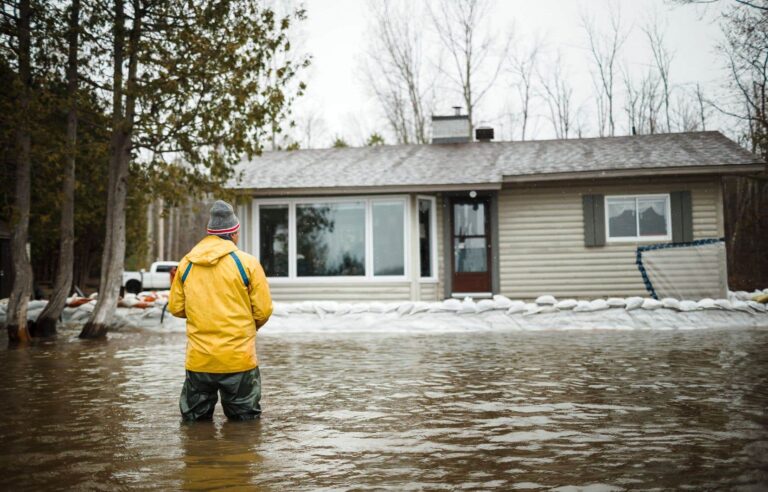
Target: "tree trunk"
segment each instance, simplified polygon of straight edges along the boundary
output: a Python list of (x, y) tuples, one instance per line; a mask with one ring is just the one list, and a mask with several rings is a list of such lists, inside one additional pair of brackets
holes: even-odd
[(109, 189), (111, 197), (107, 205), (107, 224), (105, 248), (103, 257), (100, 290), (97, 305), (91, 318), (81, 331), (80, 338), (99, 338), (104, 337), (116, 310), (123, 270), (126, 241), (126, 221), (125, 210), (136, 96), (136, 84), (139, 44), (142, 26), (142, 14), (139, 0), (133, 0), (133, 22), (128, 41), (129, 62), (127, 86), (125, 92), (125, 114), (122, 110), (122, 71), (125, 15), (123, 0), (116, 0), (115, 7), (114, 79), (113, 116)]
[(19, 44), (19, 67), (20, 95), (18, 99), (18, 109), (16, 135), (17, 157), (16, 161), (15, 214), (11, 253), (15, 275), (7, 311), (7, 327), (9, 343), (25, 342), (29, 340), (27, 317), (29, 299), (32, 292), (32, 270), (27, 249), (30, 208), (30, 151), (31, 141), (29, 129), (29, 116), (31, 77), (30, 42), (30, 19), (31, 15), (30, 0), (21, 0), (19, 6), (18, 32)]
[(38, 336), (48, 337), (56, 335), (56, 324), (65, 306), (67, 297), (72, 289), (74, 257), (74, 194), (76, 159), (78, 118), (77, 113), (77, 61), (80, 0), (72, 0), (72, 4), (68, 38), (69, 38), (68, 69), (67, 73), (68, 85), (67, 91), (69, 108), (67, 119), (67, 145), (66, 166), (64, 172), (64, 180), (62, 189), (63, 199), (61, 210), (61, 240), (58, 267), (52, 295), (47, 305), (38, 319), (36, 329)]

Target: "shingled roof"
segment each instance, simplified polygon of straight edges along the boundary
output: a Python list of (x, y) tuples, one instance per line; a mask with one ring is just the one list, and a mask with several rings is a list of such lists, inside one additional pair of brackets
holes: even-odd
[(723, 166), (761, 165), (759, 158), (718, 132), (691, 132), (681, 133), (580, 139), (450, 144), (402, 145), (267, 152), (250, 160), (244, 160), (237, 169), (243, 179), (230, 183), (231, 188), (246, 189), (348, 188), (496, 184), (517, 177), (530, 181), (549, 179), (565, 173), (590, 173), (606, 171), (625, 171), (663, 169), (667, 170), (682, 169), (721, 172)]

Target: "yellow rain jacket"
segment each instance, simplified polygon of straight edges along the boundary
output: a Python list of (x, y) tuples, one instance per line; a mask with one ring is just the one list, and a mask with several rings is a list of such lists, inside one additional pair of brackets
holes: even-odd
[[(171, 288), (168, 309), (175, 317), (187, 318), (187, 332), (186, 369), (194, 372), (230, 373), (250, 370), (258, 366), (255, 341), (257, 329), (266, 323), (273, 310), (269, 289), (264, 272), (258, 260), (252, 256), (239, 250), (233, 242), (214, 236), (208, 236), (201, 241), (181, 260)], [(239, 259), (240, 267), (232, 254)], [(247, 287), (244, 276), (248, 279)]]

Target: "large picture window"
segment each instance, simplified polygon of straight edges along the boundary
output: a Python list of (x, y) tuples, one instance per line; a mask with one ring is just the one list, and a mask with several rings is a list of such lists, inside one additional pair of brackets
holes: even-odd
[(365, 202), (349, 202), (347, 203), (296, 204), (297, 256), (297, 273), (298, 277), (327, 276), (365, 276)]
[(668, 194), (662, 195), (605, 196), (607, 240), (612, 241), (637, 241), (660, 240), (671, 240), (670, 198)]
[(258, 248), (256, 252), (268, 277), (275, 279), (361, 279), (406, 280), (409, 274), (407, 240), (409, 235), (408, 216), (408, 198), (401, 196), (379, 197), (298, 199), (280, 200), (260, 200), (255, 202), (258, 230), (253, 233)]

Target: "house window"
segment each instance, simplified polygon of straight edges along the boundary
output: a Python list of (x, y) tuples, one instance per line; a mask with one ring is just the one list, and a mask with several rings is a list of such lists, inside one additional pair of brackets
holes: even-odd
[(262, 205), (259, 209), (259, 249), (261, 253), (261, 262), (267, 277), (288, 277), (289, 265), (288, 221), (289, 207), (286, 203), (278, 205)]
[(605, 197), (607, 239), (611, 241), (628, 241), (671, 240), (670, 197), (667, 193), (663, 195), (609, 196)]
[(435, 244), (435, 234), (434, 230), (435, 226), (435, 198), (418, 198), (419, 239), (420, 269), (420, 276), (423, 278), (430, 278), (435, 276), (433, 261), (437, 255), (433, 251)]
[(296, 255), (298, 277), (329, 276), (365, 276), (365, 224), (366, 208), (364, 202), (348, 202), (346, 203), (317, 203), (296, 205), (297, 254)]
[(401, 201), (389, 202), (378, 202), (373, 202), (373, 268), (375, 276), (403, 276), (405, 272), (405, 244), (404, 240), (405, 224), (405, 203)]
[(311, 281), (327, 279), (371, 280), (375, 279), (405, 281), (408, 274), (408, 251), (406, 247), (408, 235), (408, 199), (402, 196), (364, 197), (274, 200), (258, 200), (254, 202), (258, 228), (254, 233), (254, 242), (257, 246), (256, 252), (269, 279), (292, 281), (296, 280)]

